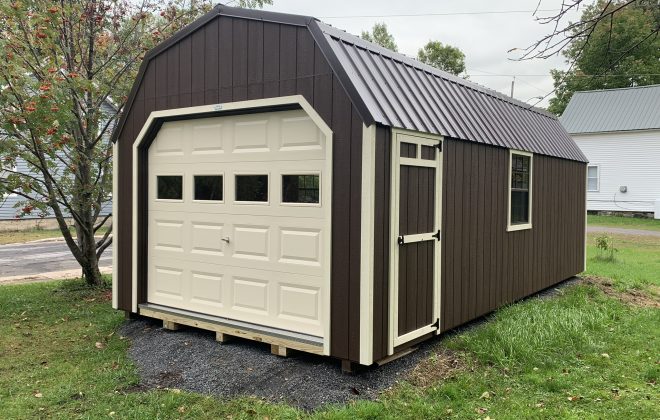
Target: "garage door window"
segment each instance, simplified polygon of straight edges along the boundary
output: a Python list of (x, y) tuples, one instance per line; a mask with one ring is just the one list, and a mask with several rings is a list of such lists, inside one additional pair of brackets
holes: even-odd
[(282, 190), (283, 194), (282, 199), (282, 203), (297, 203), (314, 204), (319, 203), (319, 175), (282, 175)]
[(168, 175), (166, 176), (157, 176), (157, 199), (166, 200), (182, 200), (183, 196), (183, 176), (176, 176)]
[(235, 200), (242, 202), (268, 202), (268, 175), (236, 175), (235, 181), (236, 185), (236, 193)]
[(223, 201), (223, 177), (220, 175), (194, 175), (194, 200), (201, 201)]

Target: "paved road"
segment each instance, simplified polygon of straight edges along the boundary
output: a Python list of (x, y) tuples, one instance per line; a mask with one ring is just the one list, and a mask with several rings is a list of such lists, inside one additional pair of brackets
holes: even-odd
[(637, 229), (632, 229), (612, 227), (598, 226), (587, 226), (587, 232), (597, 232), (619, 234), (624, 234), (646, 236), (653, 236), (660, 237), (660, 231), (647, 230)]
[[(26, 276), (26, 277), (43, 273), (54, 272), (79, 269), (79, 266), (66, 245), (63, 241), (50, 241), (46, 242), (36, 242), (17, 244), (0, 245), (0, 278), (7, 277)], [(100, 263), (100, 267), (110, 267), (112, 264), (112, 251), (109, 247), (103, 254)]]

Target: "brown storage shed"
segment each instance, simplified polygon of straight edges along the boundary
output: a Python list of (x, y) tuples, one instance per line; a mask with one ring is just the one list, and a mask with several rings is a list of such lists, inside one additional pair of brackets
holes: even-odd
[(114, 135), (115, 151), (113, 307), (164, 320), (166, 326), (191, 325), (216, 331), (221, 341), (227, 333), (270, 343), (280, 355), (293, 348), (365, 365), (396, 355), (419, 341), (448, 330), (580, 273), (585, 265), (585, 211), (586, 159), (555, 117), (546, 112), (362, 40), (309, 17), (219, 6), (147, 54)]

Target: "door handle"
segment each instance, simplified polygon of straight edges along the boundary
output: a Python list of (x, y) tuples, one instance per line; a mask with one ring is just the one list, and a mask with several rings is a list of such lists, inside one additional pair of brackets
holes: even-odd
[(221, 238), (221, 240), (228, 244), (230, 243), (230, 237), (226, 236), (226, 237)]

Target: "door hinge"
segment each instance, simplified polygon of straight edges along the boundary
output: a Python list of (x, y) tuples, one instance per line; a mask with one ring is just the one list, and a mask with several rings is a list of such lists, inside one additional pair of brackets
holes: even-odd
[(436, 146), (436, 148), (440, 151), (438, 152), (442, 152), (442, 142), (440, 141)]
[(440, 326), (440, 320), (438, 317), (435, 322), (431, 325), (432, 327), (439, 328)]
[(434, 234), (431, 236), (437, 239), (437, 241), (439, 241), (441, 240), (441, 231), (439, 230)]
[(403, 235), (399, 236), (398, 236), (397, 240), (397, 244), (400, 245), (406, 244), (405, 243), (405, 239)]

